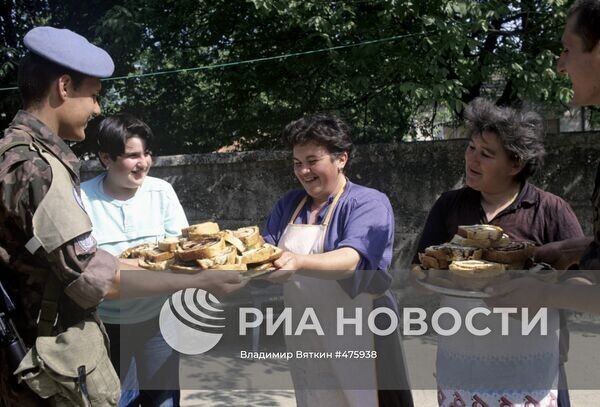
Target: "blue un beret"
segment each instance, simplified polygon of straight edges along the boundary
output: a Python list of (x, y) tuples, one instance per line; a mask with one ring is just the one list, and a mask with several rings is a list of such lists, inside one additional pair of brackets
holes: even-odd
[(106, 51), (90, 43), (86, 38), (67, 29), (60, 29), (42, 26), (34, 28), (27, 33), (24, 38), (24, 44), (30, 51), (53, 62), (89, 76), (101, 78), (110, 77), (114, 70), (114, 64), (112, 59)]

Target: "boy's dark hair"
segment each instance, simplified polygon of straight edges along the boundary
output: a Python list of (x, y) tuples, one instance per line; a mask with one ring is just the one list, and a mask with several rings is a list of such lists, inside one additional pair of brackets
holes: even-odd
[(542, 167), (545, 151), (543, 143), (544, 139), (544, 130), (542, 118), (537, 113), (530, 111), (518, 110), (507, 107), (500, 107), (485, 99), (477, 98), (468, 105), (465, 111), (465, 118), (470, 137), (478, 136), (485, 132), (490, 132), (496, 134), (506, 152), (511, 160), (524, 163), (524, 167), (516, 177), (523, 182), (533, 175)]
[(287, 125), (283, 131), (282, 137), (285, 144), (291, 148), (295, 146), (312, 142), (326, 147), (329, 153), (333, 155), (348, 152), (348, 162), (354, 147), (350, 135), (351, 129), (343, 120), (334, 115), (317, 114), (312, 116), (293, 121)]
[(567, 19), (572, 17), (576, 19), (574, 29), (575, 33), (582, 39), (584, 47), (584, 51), (589, 52), (597, 45), (600, 40), (600, 0), (576, 0), (568, 10)]
[(113, 161), (125, 152), (125, 147), (127, 140), (133, 137), (137, 137), (144, 141), (145, 149), (149, 151), (151, 142), (153, 137), (153, 133), (149, 126), (141, 120), (127, 113), (122, 113), (106, 117), (99, 125), (97, 136), (98, 153), (107, 153)]
[(52, 82), (62, 75), (69, 75), (73, 81), (75, 89), (79, 87), (83, 81), (87, 76), (83, 74), (66, 67), (62, 66), (29, 51), (20, 61), (18, 72), (18, 85), (21, 97), (23, 107), (26, 109), (39, 103), (49, 92)]

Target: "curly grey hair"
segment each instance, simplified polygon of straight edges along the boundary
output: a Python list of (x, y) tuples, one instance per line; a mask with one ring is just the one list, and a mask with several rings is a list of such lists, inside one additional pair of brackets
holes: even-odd
[(543, 143), (544, 139), (544, 130), (542, 118), (536, 113), (532, 111), (519, 110), (507, 107), (500, 107), (489, 101), (478, 97), (468, 105), (465, 111), (465, 117), (470, 139), (484, 132), (490, 132), (496, 134), (511, 160), (524, 163), (523, 169), (517, 175), (518, 180), (523, 182), (533, 175), (542, 167), (545, 151)]

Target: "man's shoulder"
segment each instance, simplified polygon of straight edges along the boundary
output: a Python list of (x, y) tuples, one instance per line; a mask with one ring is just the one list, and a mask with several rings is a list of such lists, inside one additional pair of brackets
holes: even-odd
[[(39, 157), (39, 154), (28, 146), (32, 143), (32, 138), (26, 133), (12, 127), (5, 130), (4, 135), (0, 140), (0, 149), (8, 148), (12, 144), (14, 145), (6, 151), (0, 159), (11, 157), (13, 160), (20, 159), (21, 161), (30, 159), (34, 157)], [(27, 143), (25, 144), (17, 144), (19, 143)]]
[[(11, 173), (16, 174), (23, 172), (22, 176), (27, 179), (47, 173), (49, 169), (49, 164), (40, 156), (38, 152), (34, 150), (28, 145), (17, 145), (4, 152), (0, 157), (0, 170), (1, 178), (5, 181), (7, 180), (6, 176)], [(29, 144), (32, 140), (30, 136), (19, 131), (11, 131), (14, 129), (10, 128), (5, 132), (4, 137), (0, 138), (0, 149), (14, 143), (24, 142)]]

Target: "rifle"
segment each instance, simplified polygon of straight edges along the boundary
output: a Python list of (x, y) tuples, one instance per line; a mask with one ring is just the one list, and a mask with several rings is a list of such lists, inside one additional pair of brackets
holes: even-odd
[(13, 322), (10, 317), (15, 311), (15, 305), (0, 281), (0, 344), (5, 349), (9, 368), (11, 373), (15, 371), (25, 356), (27, 349), (22, 339), (19, 335)]

